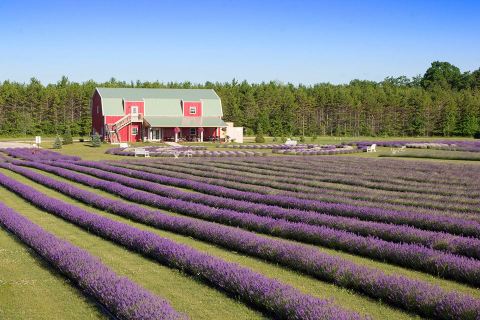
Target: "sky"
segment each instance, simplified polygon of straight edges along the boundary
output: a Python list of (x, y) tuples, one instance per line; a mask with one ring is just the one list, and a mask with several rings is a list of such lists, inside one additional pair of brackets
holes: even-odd
[(64, 74), (72, 81), (106, 81), (112, 77), (127, 81), (188, 81), (195, 83), (238, 80), (251, 82), (274, 81), (309, 85), (322, 82), (338, 84), (357, 79), (380, 81), (389, 76), (414, 76), (424, 73), (432, 61), (448, 61), (464, 71), (480, 68), (480, 1), (430, 1), (424, 0), (292, 1), (272, 0), (258, 1), (180, 1), (143, 0), (127, 1), (60, 1), (0, 0), (0, 80), (27, 82), (34, 77), (45, 83), (56, 83)]

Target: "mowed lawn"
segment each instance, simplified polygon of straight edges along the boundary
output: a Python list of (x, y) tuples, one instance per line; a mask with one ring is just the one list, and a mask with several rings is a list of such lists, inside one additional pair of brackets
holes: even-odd
[[(194, 278), (160, 264), (88, 232), (48, 213), (41, 211), (6, 189), (0, 186), (0, 198), (2, 202), (53, 234), (74, 244), (96, 256), (104, 263), (119, 274), (127, 277), (147, 289), (168, 299), (176, 310), (183, 312), (193, 319), (263, 319), (265, 316), (231, 297), (208, 286)], [(4, 229), (0, 229), (0, 318), (51, 319), (98, 319), (107, 317), (100, 307), (92, 300), (86, 297), (32, 251)], [(32, 187), (49, 196), (75, 205), (93, 213), (128, 224), (140, 229), (151, 231), (161, 236), (192, 247), (230, 262), (234, 262), (299, 289), (303, 292), (317, 297), (331, 299), (343, 307), (362, 314), (367, 314), (376, 319), (413, 319), (418, 317), (348, 290), (318, 280), (280, 266), (218, 247), (192, 238), (160, 230), (90, 207), (10, 171), (0, 168), (0, 172)], [(376, 268), (391, 274), (403, 275), (435, 284), (445, 289), (466, 293), (480, 299), (480, 290), (452, 281), (445, 280), (423, 273), (326, 248), (318, 247), (320, 251), (345, 258), (360, 264)], [(103, 145), (99, 148), (93, 148), (84, 143), (76, 143), (57, 150), (63, 154), (79, 156), (86, 160), (121, 160), (119, 156), (108, 155), (104, 153), (111, 145)], [(33, 170), (51, 178), (66, 182), (105, 197), (128, 202), (111, 194), (79, 184), (39, 170)], [(389, 151), (385, 148), (376, 154), (361, 154), (362, 157), (375, 157)], [(176, 215), (175, 213), (161, 211), (165, 214)], [(213, 144), (208, 148), (216, 148)]]

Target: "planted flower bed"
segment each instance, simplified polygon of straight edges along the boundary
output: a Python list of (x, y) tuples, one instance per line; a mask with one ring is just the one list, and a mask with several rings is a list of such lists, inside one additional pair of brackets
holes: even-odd
[(367, 147), (375, 143), (377, 146), (384, 147), (397, 148), (405, 146), (408, 148), (425, 149), (432, 149), (452, 151), (459, 151), (480, 152), (480, 141), (450, 140), (419, 141), (399, 140), (401, 141), (360, 141), (356, 142), (348, 143), (348, 145), (354, 145), (358, 148), (365, 151)]
[[(249, 151), (211, 151), (206, 149), (208, 148), (201, 146), (185, 146), (181, 147), (145, 147), (141, 149), (148, 150), (151, 157), (184, 157), (188, 156), (197, 157), (237, 157), (258, 156), (262, 156), (266, 154), (262, 153)], [(106, 153), (115, 155), (124, 156), (135, 156), (135, 148), (114, 148), (106, 150)]]
[(49, 160), (58, 161), (56, 160), (74, 161), (81, 160), (81, 158), (76, 156), (71, 156), (65, 155), (55, 152), (48, 150), (36, 148), (7, 148), (5, 149), (0, 149), (0, 151), (12, 157), (22, 159), (35, 161), (36, 160), (44, 160), (51, 161)]

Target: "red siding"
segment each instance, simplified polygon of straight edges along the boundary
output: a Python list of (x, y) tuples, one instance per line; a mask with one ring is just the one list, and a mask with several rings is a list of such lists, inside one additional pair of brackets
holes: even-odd
[[(202, 102), (200, 101), (183, 101), (183, 115), (186, 117), (201, 117), (202, 115)], [(196, 109), (196, 113), (194, 114), (190, 114), (190, 109), (191, 107)]]
[(125, 116), (119, 115), (121, 116), (105, 116), (105, 120), (107, 124), (113, 124)]
[(101, 98), (97, 91), (95, 91), (92, 100), (91, 106), (92, 110), (91, 109), (92, 115), (92, 131), (97, 133), (102, 136), (104, 130), (103, 129), (104, 123), (102, 107), (101, 102)]
[(131, 112), (131, 107), (133, 106), (137, 106), (138, 108), (138, 113), (140, 114), (144, 114), (144, 101), (126, 101), (128, 100), (124, 101), (124, 108), (125, 114), (130, 114)]
[[(142, 139), (142, 131), (140, 130), (143, 130), (142, 125), (141, 123), (130, 123), (132, 124), (126, 126), (119, 130), (119, 136), (120, 142), (140, 142)], [(135, 136), (133, 133), (133, 128), (137, 128), (137, 133)]]
[[(142, 128), (142, 124), (140, 123), (133, 123), (130, 125), (126, 127), (130, 127), (129, 136), (130, 139), (129, 142), (139, 142), (143, 139), (141, 138)], [(135, 136), (133, 133), (133, 129), (135, 128), (137, 129), (137, 133)]]

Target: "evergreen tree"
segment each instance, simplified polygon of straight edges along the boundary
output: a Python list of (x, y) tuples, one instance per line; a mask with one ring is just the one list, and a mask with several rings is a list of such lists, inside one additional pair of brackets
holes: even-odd
[(57, 135), (54, 141), (53, 148), (54, 149), (61, 149), (62, 147), (62, 142), (60, 136)]
[(101, 145), (101, 139), (99, 135), (95, 132), (92, 136), (91, 140), (92, 146), (93, 147), (100, 147)]
[(70, 127), (68, 126), (65, 131), (63, 135), (63, 144), (65, 145), (69, 144), (73, 144), (73, 140)]
[(263, 131), (261, 125), (262, 124), (258, 124), (257, 130), (255, 138), (255, 142), (258, 143), (264, 143), (265, 141), (264, 134), (263, 136)]

